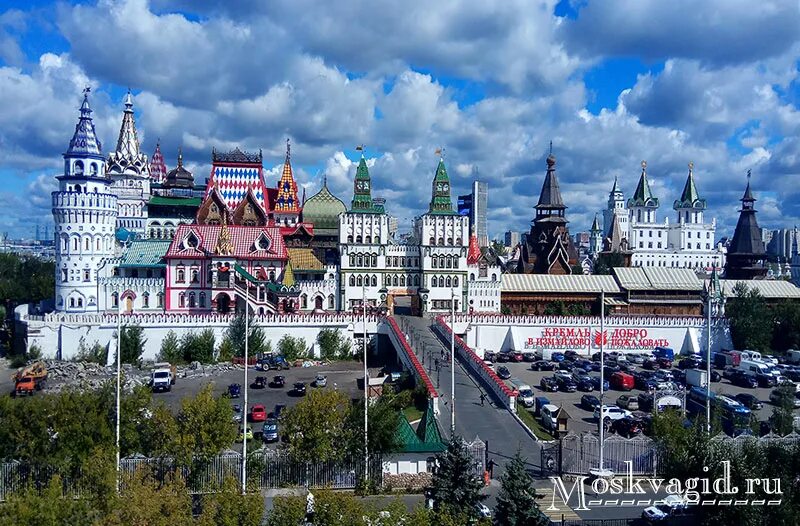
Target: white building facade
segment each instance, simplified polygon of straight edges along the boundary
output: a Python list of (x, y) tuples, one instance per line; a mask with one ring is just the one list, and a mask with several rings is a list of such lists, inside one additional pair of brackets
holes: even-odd
[(57, 311), (80, 313), (98, 311), (98, 267), (103, 259), (113, 256), (115, 227), (117, 216), (117, 197), (109, 191), (110, 182), (106, 176), (101, 144), (96, 135), (86, 89), (80, 111), (80, 117), (68, 149), (64, 156), (64, 174), (57, 177), (60, 189), (52, 194), (52, 212), (55, 223), (55, 248), (56, 258), (55, 303)]

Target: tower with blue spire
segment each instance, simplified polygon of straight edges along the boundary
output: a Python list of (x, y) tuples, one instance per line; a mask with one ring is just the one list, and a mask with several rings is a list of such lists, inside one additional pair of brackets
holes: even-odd
[(64, 173), (58, 176), (59, 190), (52, 193), (52, 211), (55, 224), (56, 271), (55, 288), (55, 310), (78, 313), (98, 311), (98, 281), (97, 270), (102, 258), (113, 257), (115, 225), (117, 217), (117, 197), (110, 190), (111, 181), (106, 175), (104, 158), (91, 115), (92, 111), (89, 102), (90, 89), (86, 87), (80, 110), (80, 116), (67, 150), (64, 154)]

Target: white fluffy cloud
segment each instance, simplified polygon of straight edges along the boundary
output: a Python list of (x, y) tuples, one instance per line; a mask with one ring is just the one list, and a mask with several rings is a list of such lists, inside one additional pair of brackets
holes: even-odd
[[(528, 230), (542, 182), (548, 145), (551, 140), (573, 231), (587, 229), (595, 212), (603, 208), (615, 175), (628, 196), (632, 193), (644, 158), (665, 215), (685, 182), (687, 162), (694, 161), (698, 187), (720, 222), (719, 235), (730, 235), (747, 168), (752, 168), (765, 226), (781, 227), (799, 219), (800, 117), (797, 107), (797, 33), (798, 7), (787, 2), (709, 2), (690, 6), (699, 16), (685, 17), (688, 7), (681, 2), (632, 1), (616, 3), (582, 2), (575, 21), (554, 16), (555, 1), (426, 2), (382, 3), (354, 0), (333, 3), (314, 0), (227, 3), (180, 0), (99, 0), (95, 3), (58, 7), (57, 25), (69, 45), (68, 51), (44, 54), (35, 64), (24, 64), (17, 13), (0, 17), (0, 98), (11, 103), (0, 109), (0, 168), (15, 171), (28, 182), (16, 186), (46, 197), (43, 170), (56, 170), (77, 118), (80, 91), (87, 83), (96, 87), (92, 100), (98, 131), (107, 148), (115, 141), (121, 114), (120, 87), (134, 89), (140, 139), (148, 155), (159, 138), (169, 166), (182, 145), (186, 164), (201, 181), (209, 172), (211, 148), (263, 150), (270, 181), (278, 177), (287, 137), (292, 138), (292, 157), (298, 182), (312, 195), (319, 188), (323, 172), (332, 191), (349, 204), (356, 163), (344, 153), (365, 142), (375, 195), (386, 197), (388, 211), (405, 222), (427, 209), (438, 147), (443, 146), (455, 196), (467, 192), (474, 177), (489, 181), (490, 233), (498, 236), (506, 229)], [(610, 57), (634, 55), (656, 64), (618, 95), (617, 106), (590, 114), (582, 73)], [(2, 198), (12, 204), (19, 194), (6, 193)]]

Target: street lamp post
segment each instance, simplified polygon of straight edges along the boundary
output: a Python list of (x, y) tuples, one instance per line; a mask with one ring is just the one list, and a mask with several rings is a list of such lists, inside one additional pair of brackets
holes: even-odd
[(455, 435), (455, 379), (454, 366), (455, 344), (455, 289), (451, 287), (451, 352), (450, 357), (451, 379), (451, 441)]
[(116, 488), (118, 495), (120, 491), (120, 449), (121, 405), (120, 401), (121, 393), (121, 350), (122, 328), (122, 298), (118, 297), (117, 336), (116, 377), (116, 411), (115, 434), (116, 474)]
[(707, 363), (706, 394), (706, 423), (707, 433), (711, 434), (711, 407), (710, 405), (711, 383), (711, 316), (712, 300), (711, 285), (709, 285), (707, 300), (707, 346), (706, 359)]
[(362, 286), (362, 304), (363, 326), (363, 335), (364, 385), (364, 458), (365, 462), (364, 473), (364, 480), (368, 480), (369, 476), (368, 433), (368, 405), (369, 401), (368, 390), (367, 346), (367, 330), (366, 307), (366, 280)]
[(241, 488), (243, 496), (246, 492), (246, 474), (247, 452), (247, 422), (248, 400), (248, 376), (249, 352), (249, 280), (245, 279), (246, 289), (244, 305), (245, 327), (244, 352), (244, 405), (242, 419), (243, 443), (242, 471), (241, 478)]

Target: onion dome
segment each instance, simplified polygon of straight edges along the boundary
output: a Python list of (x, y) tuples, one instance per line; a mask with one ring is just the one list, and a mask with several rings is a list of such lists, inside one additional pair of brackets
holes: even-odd
[(177, 167), (169, 172), (166, 176), (164, 183), (164, 187), (194, 188), (194, 181), (193, 174), (184, 168), (182, 161), (182, 152), (179, 148)]
[(339, 225), (339, 215), (347, 211), (345, 203), (333, 195), (327, 187), (327, 178), (325, 178), (321, 190), (316, 194), (307, 200), (303, 208), (303, 221), (314, 225), (315, 231), (322, 229), (338, 229)]

